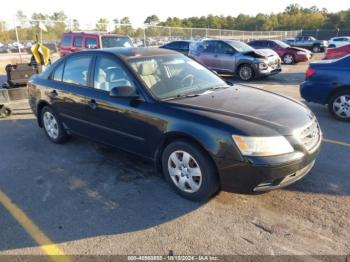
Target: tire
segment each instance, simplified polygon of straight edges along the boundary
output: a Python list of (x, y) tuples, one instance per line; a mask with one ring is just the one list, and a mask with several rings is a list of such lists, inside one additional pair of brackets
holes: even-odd
[(329, 101), (328, 106), (329, 111), (334, 118), (341, 121), (350, 122), (350, 90), (346, 91), (343, 91), (339, 92), (334, 95), (333, 95)]
[(254, 77), (254, 71), (252, 67), (248, 64), (244, 64), (240, 66), (238, 70), (238, 75), (241, 80), (245, 81), (249, 81), (253, 79)]
[(0, 116), (1, 118), (5, 118), (10, 116), (12, 112), (11, 109), (6, 107), (7, 106), (1, 105), (0, 106)]
[(319, 45), (315, 45), (312, 47), (312, 51), (315, 53), (317, 53), (321, 52), (321, 47)]
[(288, 65), (295, 64), (295, 57), (291, 54), (288, 53), (284, 55), (282, 59), (284, 61), (282, 62)]
[(45, 106), (41, 111), (41, 122), (43, 126), (45, 132), (49, 139), (53, 142), (58, 144), (63, 143), (69, 138), (69, 136), (63, 126), (57, 115), (51, 107), (47, 106)]
[[(219, 190), (219, 181), (216, 169), (212, 160), (203, 149), (191, 142), (184, 140), (177, 140), (168, 145), (164, 150), (162, 154), (162, 167), (163, 173), (167, 181), (176, 192), (183, 197), (193, 201), (203, 201), (207, 200)], [(190, 161), (184, 161), (184, 157)]]

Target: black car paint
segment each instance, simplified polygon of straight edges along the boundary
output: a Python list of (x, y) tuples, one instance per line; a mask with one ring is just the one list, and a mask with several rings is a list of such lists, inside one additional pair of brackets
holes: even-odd
[[(312, 161), (317, 155), (319, 147), (313, 154), (309, 154), (291, 135), (292, 129), (302, 127), (310, 121), (314, 116), (308, 108), (292, 100), (283, 98), (279, 95), (245, 86), (235, 86), (213, 92), (193, 98), (183, 98), (167, 101), (159, 101), (150, 95), (139, 78), (132, 71), (127, 64), (127, 60), (139, 49), (111, 49), (107, 50), (86, 51), (72, 54), (61, 59), (43, 73), (32, 78), (28, 85), (29, 101), (32, 109), (38, 118), (40, 126), (40, 111), (44, 105), (49, 105), (56, 111), (69, 132), (78, 134), (102, 143), (107, 144), (152, 160), (159, 170), (161, 152), (167, 144), (176, 139), (187, 139), (197, 144), (206, 151), (214, 162), (221, 180), (222, 189), (244, 186), (251, 187), (262, 181), (275, 177), (279, 178), (291, 174)], [(138, 99), (110, 97), (108, 92), (92, 89), (92, 74), (90, 70), (88, 86), (78, 86), (50, 80), (48, 77), (57, 65), (70, 57), (79, 55), (94, 55), (90, 68), (92, 70), (96, 56), (111, 56), (123, 63), (125, 67), (133, 77), (140, 97)], [(254, 136), (263, 136), (284, 135), (296, 150), (292, 153), (279, 156), (263, 157), (243, 157), (232, 140), (232, 134)], [(149, 51), (142, 51), (144, 56), (178, 54), (168, 50), (162, 50), (158, 51), (150, 49)], [(301, 152), (306, 155), (301, 158)]]

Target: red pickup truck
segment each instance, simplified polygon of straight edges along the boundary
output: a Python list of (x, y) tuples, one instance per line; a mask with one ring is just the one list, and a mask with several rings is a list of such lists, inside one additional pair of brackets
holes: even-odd
[(70, 32), (68, 33), (64, 33), (62, 37), (61, 42), (58, 48), (59, 50), (60, 56), (64, 56), (71, 53), (88, 49), (108, 48), (117, 47), (133, 47), (132, 40), (128, 36), (122, 35), (113, 34), (105, 33), (96, 33), (74, 32)]

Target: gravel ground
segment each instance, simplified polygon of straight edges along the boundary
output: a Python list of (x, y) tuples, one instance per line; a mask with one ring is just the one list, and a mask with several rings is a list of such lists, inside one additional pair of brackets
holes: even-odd
[[(0, 188), (38, 227), (45, 235), (67, 254), (160, 254), (165, 255), (172, 251), (175, 255), (186, 254), (228, 255), (243, 254), (288, 254), (301, 255), (310, 254), (345, 255), (350, 253), (350, 187), (349, 172), (350, 146), (350, 125), (333, 120), (323, 106), (308, 104), (317, 116), (327, 142), (323, 143), (322, 151), (312, 172), (299, 182), (287, 188), (257, 195), (244, 195), (231, 192), (221, 192), (207, 203), (195, 203), (187, 201), (174, 193), (161, 177), (155, 173), (151, 164), (128, 154), (74, 137), (68, 144), (58, 145), (50, 143), (29, 112), (18, 114), (0, 122)], [(0, 205), (0, 254), (42, 254), (39, 246), (4, 207)], [(251, 85), (276, 92), (299, 99), (298, 85), (303, 79), (307, 63), (283, 67), (283, 73), (266, 79), (253, 81)], [(343, 142), (338, 145), (334, 141)]]

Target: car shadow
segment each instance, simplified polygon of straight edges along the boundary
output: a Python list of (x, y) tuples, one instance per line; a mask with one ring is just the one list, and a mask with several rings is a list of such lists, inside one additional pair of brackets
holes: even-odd
[[(154, 227), (180, 217), (201, 207), (204, 203), (192, 202), (178, 196), (168, 185), (163, 178), (154, 171), (153, 164), (142, 159), (116, 149), (94, 143), (82, 138), (74, 137), (64, 145), (59, 145), (49, 142), (42, 130), (38, 128), (35, 120), (0, 120), (0, 143), (2, 150), (0, 170), (0, 190), (6, 194), (53, 242), (58, 243), (92, 237), (132, 232)], [(22, 230), (15, 222), (11, 223), (2, 220), (0, 224), (0, 250), (8, 250), (36, 246), (32, 241), (10, 241), (14, 237), (23, 234)], [(9, 214), (0, 206), (0, 215), (6, 218)]]
[(265, 85), (279, 85), (283, 84), (288, 85), (298, 85), (305, 80), (305, 75), (302, 73), (288, 72), (282, 72), (276, 75), (261, 78), (257, 78), (250, 81), (244, 81), (240, 80), (237, 76), (225, 75), (220, 75), (225, 81), (229, 81), (235, 84), (254, 85), (254, 84)]

